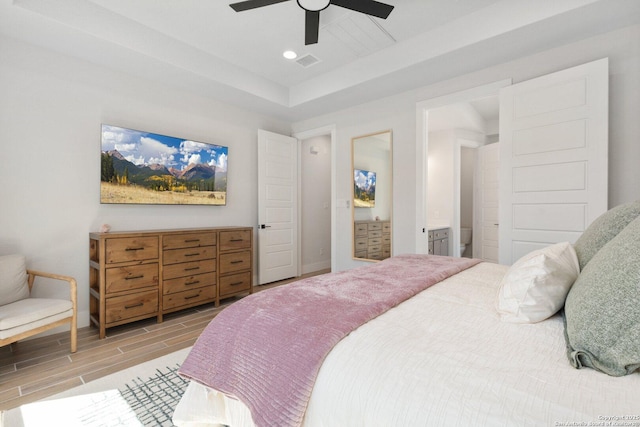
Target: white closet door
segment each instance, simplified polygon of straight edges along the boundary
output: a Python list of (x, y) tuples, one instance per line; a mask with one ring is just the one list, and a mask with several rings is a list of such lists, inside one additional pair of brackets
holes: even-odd
[(297, 276), (298, 272), (297, 251), (298, 253), (297, 222), (297, 139), (263, 130), (258, 130), (258, 194), (259, 198), (258, 215), (259, 226), (258, 237), (258, 281), (260, 285)]
[(608, 155), (608, 59), (603, 59), (503, 88), (500, 93), (500, 221), (499, 262), (509, 265), (530, 251), (561, 241), (574, 242), (590, 223), (607, 209)]

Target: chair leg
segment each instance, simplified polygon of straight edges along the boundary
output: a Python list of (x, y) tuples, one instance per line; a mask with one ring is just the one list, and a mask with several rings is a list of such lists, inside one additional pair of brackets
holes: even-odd
[(74, 313), (70, 327), (71, 340), (71, 353), (75, 353), (77, 350), (77, 317)]

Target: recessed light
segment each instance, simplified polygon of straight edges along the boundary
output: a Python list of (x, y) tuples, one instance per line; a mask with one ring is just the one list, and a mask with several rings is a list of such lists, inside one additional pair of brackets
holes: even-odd
[(293, 51), (289, 50), (288, 50), (284, 52), (283, 51), (283, 55), (286, 59), (290, 59), (291, 60), (296, 58), (297, 57), (297, 53)]

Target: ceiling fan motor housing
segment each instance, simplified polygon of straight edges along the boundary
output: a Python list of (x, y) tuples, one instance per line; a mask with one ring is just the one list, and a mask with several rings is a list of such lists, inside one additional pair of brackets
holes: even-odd
[(305, 10), (314, 12), (319, 11), (325, 9), (330, 5), (331, 1), (329, 0), (297, 0), (298, 5)]

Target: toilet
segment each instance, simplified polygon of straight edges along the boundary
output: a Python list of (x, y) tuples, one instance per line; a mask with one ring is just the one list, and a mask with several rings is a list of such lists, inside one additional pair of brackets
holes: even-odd
[(472, 228), (462, 227), (460, 229), (460, 251), (459, 256), (462, 257), (463, 253), (464, 253), (467, 246), (471, 243), (472, 233)]

